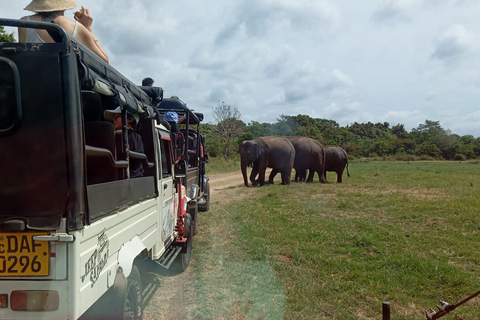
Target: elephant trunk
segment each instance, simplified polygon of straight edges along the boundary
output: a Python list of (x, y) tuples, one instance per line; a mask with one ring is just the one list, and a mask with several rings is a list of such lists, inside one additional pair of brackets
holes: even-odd
[(249, 163), (250, 162), (242, 157), (241, 160), (241, 169), (244, 181), (245, 186), (248, 187), (247, 169), (246, 169)]
[(321, 172), (319, 172), (320, 178), (320, 182), (322, 183), (326, 183), (326, 152), (324, 148), (322, 146), (321, 155)]

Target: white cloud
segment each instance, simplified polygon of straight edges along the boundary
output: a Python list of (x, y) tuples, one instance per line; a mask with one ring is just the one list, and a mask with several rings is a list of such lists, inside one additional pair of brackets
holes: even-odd
[(285, 102), (291, 104), (298, 103), (296, 102), (302, 101), (307, 99), (308, 95), (305, 91), (299, 90), (300, 91), (287, 89), (285, 92)]
[(296, 32), (313, 31), (313, 35), (322, 35), (327, 34), (338, 27), (340, 22), (340, 13), (328, 0), (298, 0), (294, 1), (284, 0), (273, 1), (267, 0), (248, 0), (241, 2), (237, 7), (233, 8), (231, 13), (226, 13), (230, 20), (221, 28), (216, 37), (215, 43), (219, 45), (230, 43), (239, 38), (245, 39), (269, 36), (280, 31)]
[(372, 16), (372, 20), (377, 23), (381, 24), (390, 25), (394, 25), (402, 23), (407, 23), (412, 20), (411, 13), (412, 5), (413, 5), (412, 1), (406, 0), (384, 0), (376, 9)]
[(407, 130), (411, 130), (412, 128), (416, 128), (419, 124), (424, 122), (426, 118), (428, 118), (425, 114), (418, 110), (404, 110), (400, 111), (389, 111), (384, 115), (382, 117), (383, 121), (387, 121), (392, 125), (400, 124), (404, 124), (404, 125)]
[(335, 82), (343, 86), (353, 86), (354, 84), (354, 82), (352, 78), (348, 75), (336, 69), (334, 69), (331, 74)]
[(423, 0), (424, 4), (428, 6), (435, 7), (441, 6), (445, 7), (449, 6), (458, 7), (467, 6), (473, 4), (473, 3), (478, 0)]
[[(411, 129), (427, 119), (438, 121), (456, 133), (480, 135), (478, 104), (480, 100), (479, 59), (480, 46), (476, 38), (480, 31), (480, 0), (371, 0), (367, 1), (335, 0), (254, 0), (228, 1), (210, 0), (199, 2), (180, 0), (175, 1), (119, 0), (113, 5), (106, 0), (82, 0), (82, 5), (91, 9), (94, 17), (93, 29), (109, 55), (112, 66), (136, 83), (149, 76), (155, 79), (155, 84), (164, 88), (166, 96), (177, 95), (189, 105), (204, 113), (207, 122), (212, 121), (211, 110), (219, 100), (239, 109), (244, 121), (275, 122), (281, 114), (291, 115), (302, 114), (333, 120), (343, 125), (359, 122), (379, 122), (400, 123)], [(13, 1), (2, 3), (2, 16), (13, 18), (28, 14), (23, 8), (30, 0), (25, 0), (23, 4)]]
[(371, 121), (369, 118), (370, 113), (362, 108), (361, 102), (355, 101), (340, 104), (333, 101), (331, 104), (324, 108), (322, 118), (334, 120), (343, 125), (347, 125), (356, 122)]
[(349, 88), (354, 87), (354, 82), (351, 76), (348, 75), (336, 69), (335, 69), (331, 72), (330, 77), (328, 83), (324, 86), (324, 90), (327, 92), (332, 93), (337, 93), (337, 94), (341, 91), (348, 94), (348, 90), (344, 90)]
[(432, 58), (442, 61), (448, 64), (456, 63), (462, 61), (471, 52), (474, 41), (474, 34), (470, 32), (462, 25), (457, 24), (450, 27), (440, 34), (435, 41), (435, 46)]

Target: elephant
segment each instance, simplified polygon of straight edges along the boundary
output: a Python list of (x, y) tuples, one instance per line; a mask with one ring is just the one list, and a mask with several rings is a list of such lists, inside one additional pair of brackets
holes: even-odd
[(306, 179), (308, 171), (307, 169), (303, 170), (296, 169), (295, 172), (295, 182), (306, 182)]
[(305, 182), (313, 182), (314, 173), (317, 172), (321, 183), (326, 183), (325, 172), (325, 153), (323, 145), (316, 140), (308, 137), (300, 136), (285, 136), (293, 145), (295, 149), (295, 159), (293, 167), (296, 171), (295, 180), (305, 181), (307, 169), (310, 172)]
[[(291, 173), (295, 157), (295, 150), (291, 142), (283, 137), (274, 136), (258, 137), (253, 140), (246, 140), (240, 143), (239, 147), (239, 151), (241, 158), (241, 169), (245, 186), (248, 187), (247, 172), (247, 166), (253, 166), (250, 176), (250, 180), (253, 186), (261, 185), (265, 185), (265, 174), (267, 166), (273, 169), (269, 177), (268, 183), (273, 183), (273, 179), (276, 173), (281, 172), (282, 185), (288, 185), (291, 181)], [(257, 181), (255, 179), (258, 173), (259, 177)]]
[(348, 177), (350, 177), (348, 166), (348, 157), (346, 151), (340, 147), (332, 146), (325, 148), (326, 157), (325, 168), (325, 178), (327, 171), (332, 172), (337, 172), (337, 183), (342, 183), (342, 178), (345, 167), (346, 167)]

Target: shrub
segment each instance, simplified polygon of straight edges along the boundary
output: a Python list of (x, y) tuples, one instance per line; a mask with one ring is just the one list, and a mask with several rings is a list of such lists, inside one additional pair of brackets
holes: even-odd
[(397, 157), (393, 155), (385, 155), (387, 156), (383, 156), (383, 161), (396, 161), (397, 159)]
[(427, 155), (421, 155), (420, 157), (419, 155), (419, 160), (436, 160), (432, 157)]
[(402, 155), (403, 154), (399, 154), (395, 156), (398, 161), (415, 161), (416, 159), (417, 158), (413, 155), (404, 154)]
[(464, 161), (468, 158), (465, 155), (461, 154), (456, 154), (453, 158), (453, 160), (460, 161)]

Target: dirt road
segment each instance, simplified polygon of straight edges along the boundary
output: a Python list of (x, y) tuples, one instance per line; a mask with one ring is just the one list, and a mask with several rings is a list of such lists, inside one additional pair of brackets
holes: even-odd
[(210, 181), (211, 193), (216, 196), (224, 190), (229, 188), (236, 187), (243, 185), (243, 178), (241, 172), (235, 172), (233, 173), (219, 174), (209, 177)]
[[(144, 317), (145, 320), (171, 320), (190, 319), (189, 313), (196, 307), (198, 299), (197, 295), (191, 284), (196, 272), (198, 272), (195, 268), (195, 255), (194, 253), (189, 267), (183, 274), (169, 278), (159, 276), (152, 272), (142, 274), (144, 290), (144, 298), (145, 302)], [(224, 199), (226, 190), (239, 187), (243, 185), (243, 180), (241, 172), (218, 174), (209, 176), (211, 192), (211, 210), (215, 210)], [(201, 235), (194, 237), (194, 251), (195, 249), (195, 241)]]

